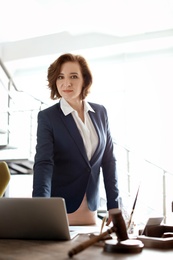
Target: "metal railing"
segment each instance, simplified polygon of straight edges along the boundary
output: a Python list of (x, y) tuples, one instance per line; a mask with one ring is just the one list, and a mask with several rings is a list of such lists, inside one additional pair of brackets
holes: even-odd
[[(29, 146), (29, 156), (32, 156), (33, 144), (33, 137), (35, 134), (35, 126), (34, 122), (37, 122), (36, 118), (37, 114), (42, 108), (42, 106), (47, 106), (47, 104), (43, 101), (42, 100), (35, 97), (29, 93), (27, 93), (18, 89), (13, 80), (11, 76), (1, 60), (0, 59), (0, 64), (1, 72), (3, 72), (3, 75), (0, 74), (0, 91), (3, 90), (3, 95), (1, 95), (1, 99), (6, 99), (5, 104), (5, 106), (3, 106), (3, 110), (4, 111), (0, 110), (1, 114), (6, 115), (6, 118), (5, 123), (1, 132), (6, 133), (7, 137), (6, 136), (7, 141), (6, 146), (11, 145), (11, 143), (14, 147), (16, 142), (17, 143), (19, 142), (17, 141), (22, 139), (22, 136), (25, 137), (24, 141), (25, 145), (27, 143), (26, 148), (27, 150)], [(24, 108), (20, 109), (17, 105), (18, 101), (16, 103), (15, 101), (15, 97), (14, 93), (18, 93), (20, 95), (24, 94), (26, 99), (27, 96), (30, 103), (31, 100), (31, 104), (30, 108)], [(20, 131), (19, 131), (22, 127), (22, 123), (27, 122), (25, 121), (29, 122), (29, 127), (26, 132), (28, 133), (25, 136), (25, 130), (24, 133), (19, 134)], [(37, 104), (33, 109), (32, 105), (32, 101)], [(14, 132), (15, 133), (15, 137), (13, 139), (13, 137)], [(27, 142), (25, 141), (29, 139), (29, 143)], [(2, 80), (1, 78), (2, 75)]]
[[(143, 219), (144, 223), (147, 218), (160, 215), (164, 217), (164, 224), (173, 221), (172, 211), (171, 204), (172, 206), (173, 196), (172, 186), (173, 180), (173, 173), (147, 159), (144, 158), (139, 154), (132, 151), (128, 148), (122, 145), (114, 143), (116, 147), (117, 165), (117, 169), (119, 177), (120, 183), (120, 192), (122, 195), (122, 200), (126, 197), (129, 203), (128, 207), (128, 211), (130, 211), (134, 201), (138, 187), (139, 189), (139, 194), (137, 202), (136, 211), (137, 219)], [(124, 159), (122, 159), (122, 153), (123, 155)]]

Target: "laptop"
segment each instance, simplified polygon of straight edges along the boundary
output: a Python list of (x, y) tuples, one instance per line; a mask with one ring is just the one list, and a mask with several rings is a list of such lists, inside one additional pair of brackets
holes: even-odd
[(72, 239), (78, 235), (77, 231), (70, 231), (68, 223), (65, 201), (64, 199), (59, 197), (53, 198), (10, 198), (4, 197), (0, 199), (0, 239), (20, 239), (59, 240), (68, 240)]

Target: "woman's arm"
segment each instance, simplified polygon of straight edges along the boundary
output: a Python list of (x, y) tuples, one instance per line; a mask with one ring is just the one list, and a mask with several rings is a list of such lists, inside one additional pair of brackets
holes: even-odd
[(34, 164), (33, 186), (33, 197), (50, 197), (51, 195), (51, 183), (53, 171), (53, 133), (52, 129), (51, 124), (48, 117), (44, 112), (45, 111), (41, 111), (38, 115), (37, 139), (36, 152)]

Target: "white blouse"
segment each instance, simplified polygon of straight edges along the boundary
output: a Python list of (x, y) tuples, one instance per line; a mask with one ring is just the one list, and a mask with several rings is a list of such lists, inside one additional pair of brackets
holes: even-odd
[[(89, 160), (91, 159), (97, 147), (98, 143), (98, 137), (95, 129), (91, 119), (88, 113), (88, 111), (95, 113), (95, 112), (89, 104), (85, 101), (84, 102), (84, 122), (82, 121), (78, 115), (77, 111), (72, 108), (64, 98), (61, 98), (60, 105), (61, 108), (65, 116), (71, 113), (78, 128), (82, 137), (88, 159)], [(69, 225), (89, 225), (96, 224), (97, 218), (97, 212), (95, 211), (93, 212), (89, 210), (87, 202), (86, 193), (85, 195), (82, 202), (80, 206), (74, 213), (68, 214)]]

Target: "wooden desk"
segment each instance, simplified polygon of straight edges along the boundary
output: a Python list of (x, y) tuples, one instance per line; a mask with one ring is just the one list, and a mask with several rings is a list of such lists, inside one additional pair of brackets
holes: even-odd
[(142, 252), (137, 254), (107, 253), (103, 252), (103, 248), (94, 245), (88, 248), (76, 255), (71, 258), (68, 257), (68, 251), (82, 242), (88, 239), (88, 235), (80, 235), (71, 241), (59, 242), (55, 241), (21, 240), (0, 240), (0, 260), (67, 260), (72, 259), (77, 260), (84, 260), (82, 259), (89, 260), (116, 260), (114, 259), (123, 260), (142, 260), (153, 259), (158, 260), (156, 259), (173, 260), (173, 249), (171, 250), (148, 249), (144, 248)]

